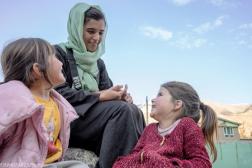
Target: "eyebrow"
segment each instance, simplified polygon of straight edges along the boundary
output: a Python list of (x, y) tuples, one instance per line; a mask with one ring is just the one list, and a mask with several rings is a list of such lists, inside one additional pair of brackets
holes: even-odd
[[(97, 30), (97, 29), (91, 27), (89, 28), (85, 28), (88, 30)], [(104, 29), (100, 29), (102, 30), (98, 30), (101, 31), (104, 31)]]

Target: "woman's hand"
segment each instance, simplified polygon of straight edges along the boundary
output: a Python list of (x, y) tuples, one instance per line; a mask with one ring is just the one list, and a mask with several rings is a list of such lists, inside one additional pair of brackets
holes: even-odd
[(133, 100), (130, 94), (128, 92), (126, 95), (122, 96), (122, 100), (132, 104), (133, 102)]
[(133, 100), (130, 94), (131, 93), (126, 92), (128, 91), (128, 85), (126, 84), (124, 88), (123, 93), (121, 100), (125, 101), (129, 103), (133, 103)]
[(129, 103), (133, 103), (133, 100), (131, 96), (127, 91), (129, 86), (125, 85), (124, 90), (122, 85), (116, 85), (108, 89), (97, 92), (100, 94), (99, 100), (101, 101), (116, 100), (120, 100), (125, 101)]
[(116, 85), (108, 89), (97, 92), (100, 94), (99, 99), (101, 101), (116, 100), (121, 100), (124, 93), (124, 90), (122, 90), (123, 86), (121, 85)]

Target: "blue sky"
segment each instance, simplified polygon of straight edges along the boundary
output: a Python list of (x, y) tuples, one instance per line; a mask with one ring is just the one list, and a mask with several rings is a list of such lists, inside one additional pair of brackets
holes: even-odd
[[(230, 0), (138, 0), (88, 0), (87, 3), (96, 4), (100, 5), (105, 13), (108, 24), (108, 31), (106, 41), (106, 52), (102, 57), (106, 63), (109, 74), (115, 84), (128, 84), (129, 90), (133, 96), (136, 104), (144, 103), (146, 95), (150, 98), (155, 97), (161, 83), (173, 80), (188, 82), (197, 90), (202, 100), (215, 101), (215, 102), (232, 104), (241, 103), (252, 103), (252, 15), (251, 11), (252, 1)], [(81, 1), (69, 0), (65, 1), (53, 0), (33, 1), (35, 0), (2, 0), (0, 7), (0, 50), (9, 42), (21, 37), (38, 37), (43, 38), (54, 44), (61, 42), (66, 41), (67, 37), (66, 25), (70, 8), (76, 3)], [(0, 74), (0, 80), (4, 79)]]

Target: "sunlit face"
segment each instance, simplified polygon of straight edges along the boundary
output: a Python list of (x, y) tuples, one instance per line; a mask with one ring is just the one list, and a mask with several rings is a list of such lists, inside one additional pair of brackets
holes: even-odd
[(161, 87), (158, 93), (156, 98), (152, 100), (152, 109), (150, 115), (150, 116), (158, 121), (171, 117), (173, 114), (174, 108), (175, 106), (174, 101), (169, 91), (163, 87)]
[(65, 78), (62, 72), (62, 65), (63, 65), (61, 61), (59, 61), (57, 57), (54, 55), (52, 56), (50, 56), (48, 61), (49, 61), (48, 73), (48, 77), (51, 82), (53, 86), (56, 86), (65, 82)]
[(89, 19), (85, 24), (83, 30), (83, 40), (85, 44), (87, 51), (91, 52), (95, 52), (97, 49), (99, 44), (102, 40), (105, 29), (105, 23), (103, 19), (97, 20), (93, 19)]

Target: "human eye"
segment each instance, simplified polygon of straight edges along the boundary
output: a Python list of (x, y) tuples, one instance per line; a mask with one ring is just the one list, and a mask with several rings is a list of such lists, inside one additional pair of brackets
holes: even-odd
[(87, 32), (90, 34), (95, 34), (97, 32), (93, 29), (87, 29)]
[(89, 34), (95, 34), (95, 31), (88, 31)]
[(100, 35), (102, 36), (104, 33), (104, 31), (100, 31), (99, 34)]
[(162, 95), (162, 93), (160, 91), (157, 95), (157, 97), (163, 96)]

